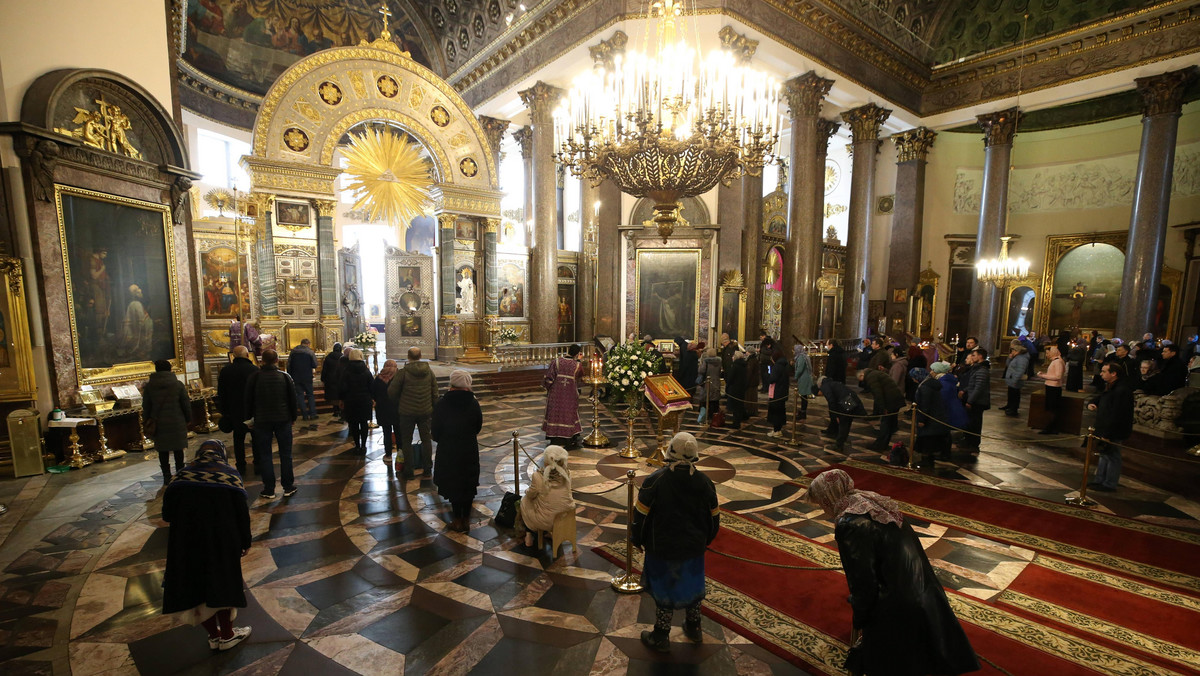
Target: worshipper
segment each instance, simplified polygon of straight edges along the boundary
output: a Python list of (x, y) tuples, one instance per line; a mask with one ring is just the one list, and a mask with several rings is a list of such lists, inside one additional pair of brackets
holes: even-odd
[(867, 357), (867, 364), (866, 368), (870, 370), (875, 370), (882, 367), (886, 370), (890, 369), (891, 355), (890, 350), (885, 347), (884, 339), (879, 336), (873, 336), (870, 341), (870, 345), (871, 349)]
[(888, 373), (899, 389), (903, 391), (905, 387), (905, 382), (907, 378), (907, 373), (910, 367), (906, 352), (903, 348), (896, 346), (891, 349), (892, 357), (888, 370)]
[(245, 437), (250, 431), (245, 422), (248, 417), (246, 413), (246, 386), (251, 375), (260, 369), (250, 360), (247, 348), (243, 346), (236, 346), (230, 351), (231, 362), (219, 371), (217, 393), (221, 416), (220, 425), (222, 431), (232, 432), (236, 466), (239, 474), (245, 478), (247, 467), (245, 449)]
[(273, 438), (278, 444), (280, 475), (284, 497), (290, 497), (296, 494), (292, 464), (293, 424), (298, 415), (298, 410), (295, 386), (290, 377), (278, 368), (278, 356), (274, 349), (266, 349), (262, 356), (263, 364), (260, 370), (252, 374), (247, 382), (246, 397), (247, 418), (251, 421), (254, 458), (256, 467), (263, 481), (263, 489), (259, 496), (270, 501), (276, 498), (275, 490), (276, 480), (271, 452)]
[(173, 454), (177, 473), (182, 470), (184, 463), (184, 450), (187, 445), (188, 426), (192, 417), (192, 406), (186, 387), (171, 371), (170, 360), (155, 360), (155, 370), (149, 377), (143, 389), (143, 415), (145, 420), (154, 424), (154, 430), (149, 436), (154, 442), (163, 476), (163, 485), (167, 486), (171, 482), (170, 459)]
[(870, 392), (873, 398), (872, 415), (880, 416), (878, 420), (878, 433), (875, 441), (869, 448), (876, 451), (887, 450), (892, 436), (898, 428), (898, 413), (905, 403), (903, 391), (892, 379), (889, 372), (881, 368), (869, 369), (861, 374), (864, 388)]
[(943, 402), (941, 381), (925, 368), (918, 367), (909, 370), (908, 378), (917, 384), (914, 399), (917, 429), (916, 442), (913, 452), (921, 454), (923, 458), (922, 465), (932, 467), (936, 456), (947, 461), (950, 457), (949, 429), (942, 421), (946, 420)]
[(760, 393), (767, 393), (769, 387), (768, 376), (768, 370), (773, 362), (772, 357), (776, 348), (776, 341), (768, 334), (765, 329), (760, 329), (760, 342), (759, 349), (760, 361), (759, 365), (760, 377)]
[(777, 349), (773, 354), (774, 362), (769, 371), (768, 402), (768, 410), (767, 417), (772, 426), (773, 431), (767, 433), (768, 437), (783, 437), (782, 429), (786, 423), (787, 415), (787, 405), (790, 381), (793, 375), (792, 370), (782, 351)]
[[(403, 478), (413, 478), (415, 469), (421, 469), (426, 477), (433, 469), (433, 449), (430, 431), (430, 419), (434, 406), (438, 400), (438, 388), (436, 378), (427, 362), (423, 362), (420, 347), (410, 347), (407, 354), (408, 360), (405, 366), (392, 378), (388, 388), (388, 398), (397, 403), (397, 424), (403, 455)], [(420, 457), (415, 456), (412, 447), (413, 427), (417, 428), (421, 441)]]
[[(962, 377), (970, 367), (969, 361), (971, 352), (978, 346), (978, 340), (973, 336), (969, 336), (965, 339), (965, 343), (960, 343), (961, 348), (958, 355), (959, 359), (955, 365), (954, 372), (961, 380)], [(1026, 345), (1028, 349), (1032, 342)], [(1029, 340), (1027, 336), (1025, 340)]]
[(875, 352), (874, 341), (872, 337), (864, 337), (861, 342), (859, 349), (859, 363), (867, 362), (871, 359)]
[(669, 652), (669, 635), (674, 609), (685, 608), (684, 635), (694, 643), (703, 642), (701, 626), (701, 602), (705, 594), (705, 550), (715, 537), (720, 526), (717, 496), (714, 484), (703, 471), (697, 471), (695, 465), (698, 460), (698, 443), (693, 435), (681, 431), (672, 438), (667, 454), (666, 465), (644, 479), (638, 494), (631, 536), (634, 545), (645, 550), (642, 583), (657, 606), (653, 631), (641, 632), (641, 643), (658, 652)]
[(207, 630), (209, 649), (223, 651), (233, 648), (250, 635), (251, 627), (233, 627), (237, 609), (247, 607), (240, 560), (251, 548), (251, 534), (246, 492), (240, 474), (228, 464), (225, 447), (221, 441), (210, 439), (200, 445), (192, 462), (180, 471), (165, 491), (162, 507), (162, 519), (169, 524), (167, 554), (163, 580), (162, 613), (167, 614), (178, 613), (184, 623), (203, 626)]
[(1123, 342), (1117, 343), (1115, 338), (1114, 341), (1115, 346), (1113, 361), (1124, 370), (1124, 377), (1129, 378), (1135, 375), (1137, 371), (1137, 367), (1134, 360), (1130, 355), (1130, 347)]
[(1164, 394), (1168, 394), (1180, 388), (1187, 386), (1188, 378), (1188, 370), (1180, 356), (1177, 346), (1169, 341), (1164, 341), (1162, 348), (1162, 357), (1160, 389)]
[(796, 389), (800, 405), (799, 420), (804, 421), (807, 417), (808, 400), (815, 391), (814, 379), (811, 361), (803, 344), (798, 343), (794, 346), (793, 377), (796, 382)]
[(325, 356), (321, 368), (321, 380), (323, 385), (325, 400), (332, 405), (334, 419), (339, 419), (341, 415), (340, 406), (340, 399), (337, 388), (338, 378), (338, 371), (343, 350), (342, 343), (334, 343), (332, 350)]
[(990, 386), (989, 377), (990, 363), (987, 358), (986, 350), (977, 347), (970, 352), (967, 359), (967, 369), (960, 387), (959, 395), (968, 414), (967, 435), (966, 433), (960, 446), (973, 456), (978, 455), (980, 445), (984, 411), (990, 408)]
[(952, 373), (953, 367), (950, 363), (943, 361), (933, 362), (930, 368), (931, 375), (939, 380), (942, 385), (941, 395), (945, 417), (941, 419), (953, 428), (964, 429), (970, 421), (966, 409), (958, 395), (959, 383), (957, 376)]
[(1169, 393), (1162, 390), (1162, 377), (1157, 367), (1157, 363), (1152, 359), (1145, 359), (1140, 362), (1140, 368), (1138, 376), (1132, 379), (1130, 386), (1133, 391), (1153, 396), (1159, 396)]
[(918, 538), (893, 499), (873, 492), (856, 490), (848, 473), (834, 468), (818, 475), (812, 482), (808, 495), (835, 524), (835, 538), (849, 590), (853, 617), (850, 648), (843, 668), (854, 674), (887, 674), (891, 676), (923, 676), (927, 674), (959, 674), (979, 670), (979, 663)]
[(375, 416), (383, 437), (384, 449), (383, 457), (385, 461), (391, 458), (394, 444), (394, 437), (397, 425), (397, 416), (396, 403), (389, 398), (387, 390), (391, 380), (398, 371), (398, 365), (396, 361), (390, 359), (385, 361), (380, 372), (374, 379), (372, 383), (371, 392), (375, 407)]
[(720, 343), (719, 353), (722, 363), (722, 374), (727, 374), (731, 365), (733, 357), (733, 353), (737, 351), (739, 347), (736, 342), (732, 342), (728, 333), (722, 333), (720, 337)]
[(1179, 353), (1180, 358), (1182, 362), (1188, 365), (1189, 371), (1192, 367), (1191, 365), (1194, 358), (1200, 356), (1200, 335), (1194, 334), (1189, 337), (1187, 342)]
[(1093, 480), (1088, 485), (1096, 490), (1111, 492), (1118, 488), (1122, 466), (1121, 449), (1116, 444), (1126, 440), (1132, 435), (1134, 396), (1126, 384), (1127, 376), (1117, 364), (1105, 364), (1101, 370), (1101, 377), (1107, 388), (1088, 403), (1088, 409), (1096, 412), (1094, 431), (1097, 441), (1098, 462)]
[(581, 424), (578, 411), (579, 393), (578, 376), (582, 374), (582, 367), (579, 356), (582, 348), (580, 344), (573, 344), (568, 349), (568, 357), (560, 357), (551, 362), (544, 377), (542, 386), (547, 392), (547, 401), (542, 428), (548, 440), (554, 444), (578, 448), (575, 438), (581, 431)]
[(827, 359), (823, 375), (839, 382), (845, 383), (847, 367), (847, 362), (844, 348), (831, 339), (826, 344)]
[(1063, 377), (1067, 371), (1067, 366), (1063, 363), (1062, 354), (1058, 349), (1058, 345), (1047, 345), (1046, 350), (1046, 355), (1050, 360), (1045, 371), (1038, 373), (1038, 377), (1045, 381), (1045, 399), (1043, 407), (1050, 416), (1050, 420), (1043, 429), (1038, 430), (1039, 435), (1051, 435), (1058, 431), (1058, 425), (1062, 417), (1062, 393)]
[(1071, 343), (1070, 347), (1066, 354), (1067, 373), (1066, 386), (1066, 390), (1072, 392), (1078, 392), (1082, 391), (1083, 385), (1083, 380), (1084, 364), (1087, 358), (1087, 349), (1082, 343), (1080, 339), (1075, 342)]
[(830, 422), (828, 427), (820, 433), (824, 436), (836, 438), (833, 448), (828, 450), (843, 452), (850, 432), (853, 416), (866, 415), (866, 410), (857, 394), (851, 391), (845, 384), (831, 378), (823, 377), (819, 384), (819, 390), (827, 402), (830, 415)]
[(313, 383), (313, 379), (317, 366), (316, 356), (311, 347), (311, 339), (305, 338), (289, 353), (287, 361), (287, 372), (291, 377), (297, 388), (303, 420), (313, 420), (317, 419)]
[(1019, 340), (1013, 340), (1010, 344), (1010, 353), (1005, 369), (1004, 379), (1007, 387), (1007, 399), (1006, 404), (1001, 410), (1009, 417), (1018, 417), (1018, 412), (1023, 382), (1028, 376), (1028, 368), (1029, 356), (1026, 348)]
[(696, 382), (699, 360), (699, 347), (703, 343), (689, 342), (684, 336), (679, 336), (674, 340), (679, 349), (679, 362), (677, 368), (677, 381), (690, 391)]
[[(469, 517), (472, 503), (479, 485), (480, 464), (477, 437), (482, 428), (482, 413), (479, 403), (471, 389), (472, 379), (469, 373), (458, 368), (450, 374), (450, 388), (438, 401), (432, 412), (432, 438), (439, 443), (433, 478), (439, 494), (450, 502), (453, 520), (450, 529), (465, 533), (470, 530)], [(411, 438), (411, 426), (407, 433)]]
[(746, 353), (740, 350), (734, 352), (730, 367), (726, 375), (726, 407), (730, 417), (729, 423), (730, 429), (739, 429), (742, 421), (746, 419), (745, 405), (743, 399), (746, 392), (748, 375)]
[(243, 321), (240, 313), (232, 322), (228, 331), (231, 347), (243, 346), (254, 353), (256, 357), (261, 356), (262, 346), (262, 340), (259, 331), (251, 320)]
[[(906, 355), (908, 363), (908, 369), (919, 368), (924, 368), (928, 370), (929, 360), (924, 351), (919, 345), (912, 344), (907, 348)], [(915, 400), (915, 391), (918, 384), (910, 378), (905, 378), (903, 386), (906, 398), (910, 402)]]
[(710, 347), (705, 350), (703, 359), (700, 365), (696, 383), (697, 387), (696, 392), (699, 401), (707, 413), (707, 421), (711, 424), (715, 415), (720, 411), (721, 376), (721, 361), (716, 348)]
[(374, 399), (372, 390), (374, 379), (364, 360), (363, 352), (355, 347), (344, 351), (349, 362), (340, 377), (339, 389), (343, 407), (343, 417), (349, 427), (349, 438), (354, 444), (354, 453), (365, 454)]
[(759, 364), (761, 358), (759, 352), (755, 350), (748, 350), (746, 360), (746, 379), (745, 390), (741, 395), (746, 419), (757, 417), (759, 410), (758, 403), (759, 387), (761, 375)]
[(1029, 357), (1028, 370), (1028, 376), (1031, 378), (1035, 377), (1037, 372), (1037, 366), (1040, 362), (1041, 356), (1045, 352), (1039, 345), (1039, 340), (1036, 332), (1030, 332), (1018, 338), (1018, 339), (1026, 349)]
[(652, 353), (659, 358), (659, 373), (667, 373), (667, 361), (662, 351), (658, 349), (654, 340), (650, 334), (647, 334), (642, 337), (642, 344)]
[(548, 445), (545, 451), (543, 469), (532, 475), (530, 485), (518, 503), (515, 526), (517, 537), (523, 537), (525, 547), (533, 547), (536, 532), (553, 530), (554, 522), (558, 514), (566, 512), (574, 513), (575, 505), (572, 495), (572, 488), (568, 464), (568, 453), (563, 447), (556, 445)]

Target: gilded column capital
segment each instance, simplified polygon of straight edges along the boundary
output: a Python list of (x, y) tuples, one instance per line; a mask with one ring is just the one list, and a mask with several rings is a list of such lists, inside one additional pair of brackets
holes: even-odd
[(1011, 145), (1016, 134), (1017, 128), (1021, 115), (1019, 108), (1013, 108), (977, 116), (977, 122), (984, 132), (985, 147), (996, 145)]
[(831, 89), (834, 80), (823, 78), (816, 75), (813, 70), (785, 82), (783, 87), (792, 118), (803, 116), (819, 116), (824, 97)]
[(817, 123), (817, 152), (818, 156), (826, 156), (828, 152), (828, 146), (829, 140), (840, 128), (841, 124), (835, 120), (820, 118)]
[(737, 33), (732, 27), (727, 25), (719, 31), (718, 35), (722, 48), (731, 51), (740, 63), (745, 64), (750, 62), (756, 52), (759, 41), (748, 38), (746, 35)]
[(322, 217), (332, 217), (335, 211), (337, 202), (334, 200), (315, 199), (311, 201), (319, 216)]
[(269, 211), (273, 211), (276, 197), (274, 194), (254, 192), (249, 195), (248, 201), (255, 206), (259, 214)]
[(564, 90), (539, 80), (528, 89), (517, 92), (525, 106), (529, 109), (531, 118), (534, 125), (551, 123), (554, 109), (565, 93)]
[(1143, 117), (1149, 117), (1165, 114), (1180, 115), (1183, 102), (1183, 96), (1187, 87), (1196, 76), (1197, 66), (1190, 66), (1183, 69), (1163, 73), (1159, 75), (1135, 79), (1137, 90), (1142, 99)]
[(511, 123), (510, 121), (498, 119), (486, 116), (479, 116), (479, 121), (485, 136), (490, 144), (493, 152), (499, 152), (504, 134), (508, 129)]
[(594, 66), (601, 66), (608, 70), (614, 70), (615, 66), (614, 60), (617, 55), (623, 55), (628, 41), (628, 35), (618, 29), (609, 40), (602, 40), (596, 45), (589, 47), (589, 53), (593, 61)]
[(497, 218), (484, 218), (483, 221), (483, 229), (484, 233), (490, 233), (492, 234), (497, 233), (501, 224), (501, 219)]
[(438, 213), (437, 218), (440, 229), (455, 229), (457, 220), (457, 216), (455, 214), (447, 213)]
[(883, 108), (873, 103), (869, 103), (859, 107), (845, 111), (841, 115), (842, 119), (849, 125), (854, 143), (877, 140), (881, 126), (893, 112), (889, 109)]
[(891, 137), (897, 148), (897, 164), (916, 160), (925, 161), (928, 151), (932, 146), (937, 135), (934, 131), (924, 127), (918, 127), (895, 134)]
[(528, 126), (524, 126), (512, 133), (512, 137), (516, 140), (520, 147), (522, 158), (528, 160), (532, 154), (532, 129)]

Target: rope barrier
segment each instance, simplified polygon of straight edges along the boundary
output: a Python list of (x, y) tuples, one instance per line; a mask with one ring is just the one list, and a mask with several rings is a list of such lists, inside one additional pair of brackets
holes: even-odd
[(1194, 460), (1184, 457), (1178, 457), (1154, 452), (1125, 445), (1093, 434), (1094, 438), (1099, 441), (1127, 450), (1137, 453), (1177, 461), (1181, 461), (1196, 464), (1200, 464), (1200, 460)]
[(1068, 440), (1079, 440), (1086, 436), (1082, 434), (1074, 435), (1066, 435), (1057, 437), (1045, 438), (1022, 438), (1002, 437), (986, 435), (968, 430), (955, 426), (928, 413), (927, 413), (914, 404), (911, 407), (935, 422), (939, 423), (953, 430), (962, 432), (970, 435), (993, 440), (1004, 441), (1022, 441), (1031, 442), (1050, 443)]

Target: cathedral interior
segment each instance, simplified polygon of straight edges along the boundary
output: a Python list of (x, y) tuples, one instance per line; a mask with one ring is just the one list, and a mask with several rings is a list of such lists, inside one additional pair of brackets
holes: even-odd
[[(1000, 412), (1009, 345), (1040, 336), (1196, 343), (1200, 317), (1200, 3), (1190, 0), (128, 0), (0, 3), (0, 442), (0, 666), (4, 674), (492, 674), (532, 668), (552, 673), (840, 674), (853, 638), (832, 521), (806, 495), (815, 474), (836, 467), (901, 504), (987, 674), (1200, 674), (1200, 372), (1174, 392), (1136, 393), (1120, 491), (1087, 495), (1094, 382), (1065, 394), (1050, 437), (1041, 385), (1026, 381), (1020, 415)], [(399, 472), (373, 422), (364, 454), (316, 388), (320, 415), (295, 422), (295, 496), (249, 502), (252, 544), (242, 561), (251, 636), (234, 650), (211, 652), (198, 629), (161, 610), (169, 528), (142, 392), (160, 362), (185, 385), (191, 408), (188, 457), (206, 438), (230, 439), (219, 420), (218, 375), (253, 333), (252, 353), (275, 349), (282, 364), (305, 340), (320, 361), (339, 344), (361, 349), (372, 374), (418, 347), (446, 392), (452, 370), (470, 372), (483, 414), (478, 495), (461, 533), (429, 474)], [(749, 349), (805, 350), (819, 376), (834, 345), (854, 356), (871, 335), (950, 360), (969, 336), (993, 362), (979, 455), (890, 462), (869, 421), (855, 421), (846, 445), (830, 446), (820, 433), (830, 412), (823, 397), (792, 391), (782, 431), (760, 410), (738, 428), (614, 395), (599, 375), (615, 345), (645, 342), (676, 366), (688, 342), (722, 346), (723, 336)], [(673, 425), (697, 436), (701, 470), (716, 484), (723, 531), (709, 548), (702, 642), (673, 629), (669, 654), (650, 651), (638, 637), (655, 622), (655, 602), (618, 586), (645, 562), (627, 543), (634, 485), (651, 472)], [(578, 408), (586, 443), (570, 450), (575, 526), (529, 548), (492, 518), (545, 462), (543, 373), (575, 344), (583, 345)], [(904, 413), (895, 440), (916, 439), (916, 418)], [(247, 473), (249, 496), (264, 489)]]

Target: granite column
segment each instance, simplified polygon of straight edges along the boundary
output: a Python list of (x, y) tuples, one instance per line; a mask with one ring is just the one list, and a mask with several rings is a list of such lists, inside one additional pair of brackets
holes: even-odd
[[(820, 333), (821, 294), (820, 281), (823, 276), (824, 266), (823, 246), (825, 237), (823, 229), (824, 217), (825, 193), (824, 169), (828, 153), (829, 140), (842, 126), (838, 121), (821, 118), (817, 124), (817, 139), (815, 164), (821, 169), (820, 180), (815, 181), (809, 188), (815, 193), (814, 202), (819, 210), (818, 225), (815, 235), (816, 240), (813, 246), (809, 247), (810, 264), (815, 272), (814, 286), (815, 290), (814, 302), (809, 304), (805, 310), (808, 315), (808, 321), (813, 333), (810, 337), (814, 337)], [(834, 316), (833, 325), (838, 325), (838, 317)], [(821, 338), (833, 338), (832, 334)]]
[(576, 305), (574, 309), (576, 337), (578, 341), (588, 341), (595, 333), (598, 245), (599, 217), (599, 186), (593, 186), (590, 180), (581, 178), (581, 227), (583, 240), (576, 283), (577, 285)]
[(920, 272), (923, 226), (923, 212), (927, 154), (937, 134), (923, 126), (892, 135), (892, 139), (897, 148), (897, 169), (894, 212), (888, 257), (887, 316), (891, 317), (898, 311), (908, 316), (908, 303), (895, 303), (891, 289), (904, 288), (910, 298), (915, 291)]
[(317, 224), (317, 244), (319, 280), (320, 312), (322, 320), (336, 320), (340, 318), (337, 299), (338, 297), (333, 215), (337, 203), (333, 200), (313, 200), (313, 205), (318, 215)]
[(532, 124), (532, 157), (533, 219), (534, 223), (530, 262), (530, 292), (527, 305), (532, 343), (552, 343), (557, 341), (557, 254), (558, 250), (555, 148), (553, 110), (564, 93), (561, 89), (539, 81), (532, 87), (518, 93), (529, 111)]
[(875, 172), (879, 142), (878, 135), (882, 124), (892, 111), (871, 103), (842, 113), (842, 118), (851, 127), (853, 152), (850, 204), (848, 210), (847, 248), (843, 294), (842, 338), (861, 338), (869, 334), (868, 319), (868, 295), (870, 283), (869, 260), (869, 249), (872, 238), (872, 215), (875, 198)]
[[(1006, 234), (1009, 185), (1012, 146), (1020, 116), (1020, 109), (1013, 108), (976, 117), (985, 134), (985, 156), (980, 213), (976, 242), (976, 260), (994, 259), (999, 256), (1002, 246), (1000, 238)], [(1001, 294), (994, 284), (976, 280), (973, 287), (968, 325), (969, 335), (976, 338), (980, 346), (991, 352), (995, 344)]]
[[(761, 174), (757, 176), (743, 176), (741, 183), (741, 196), (742, 218), (740, 264), (743, 274), (746, 293), (745, 323), (742, 334), (735, 339), (742, 341), (757, 339), (761, 321), (763, 298), (763, 290), (760, 277), (762, 264), (760, 255), (761, 239), (763, 228), (763, 180)], [(727, 225), (722, 224), (723, 231)]]
[(624, 261), (621, 257), (621, 234), (619, 226), (622, 215), (621, 210), (622, 194), (619, 187), (611, 180), (605, 180), (597, 189), (600, 206), (598, 220), (598, 247), (596, 267), (597, 285), (596, 317), (594, 327), (595, 334), (612, 336), (620, 342), (623, 338), (619, 335), (624, 304), (622, 296), (622, 279), (625, 269)]
[[(258, 235), (254, 250), (256, 275), (259, 292), (259, 309), (260, 319), (278, 320), (277, 295), (278, 291), (276, 281), (272, 224), (273, 220), (274, 196), (255, 192), (252, 198), (256, 204), (260, 215), (256, 223)], [(330, 256), (334, 256), (331, 245)], [(318, 217), (318, 229), (321, 221)], [(332, 219), (329, 225), (332, 229)]]

